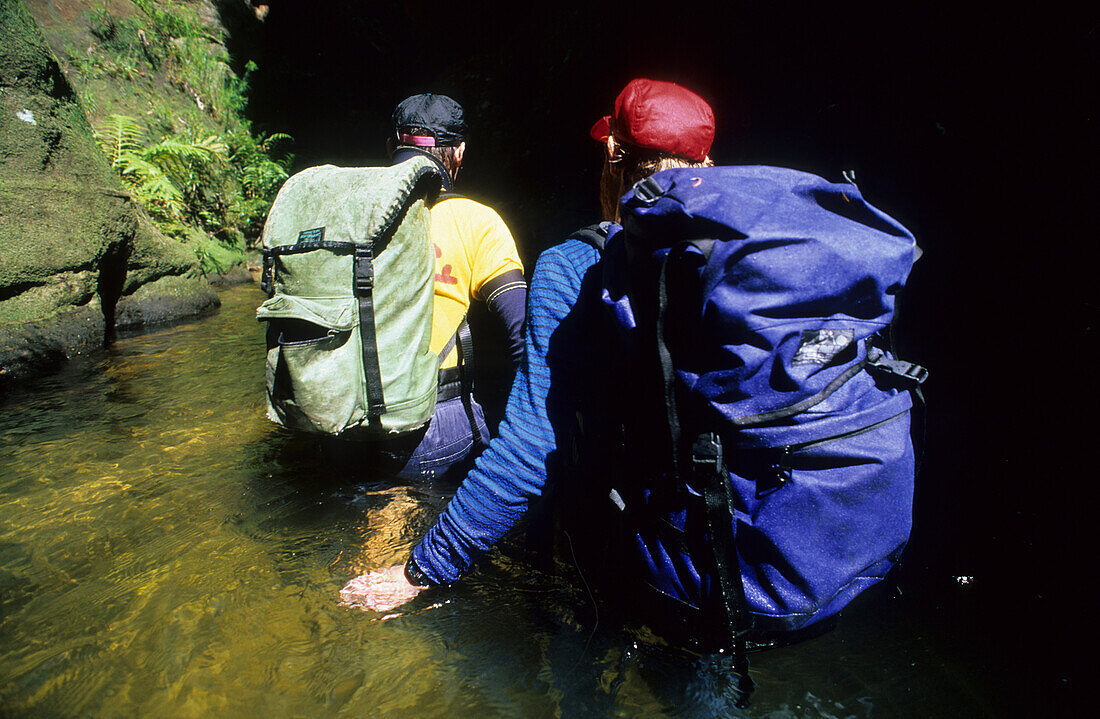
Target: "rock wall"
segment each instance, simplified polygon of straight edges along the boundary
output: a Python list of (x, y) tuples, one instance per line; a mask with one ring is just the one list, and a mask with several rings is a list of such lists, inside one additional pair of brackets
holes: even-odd
[(194, 253), (184, 245), (160, 234), (124, 191), (97, 145), (78, 99), (22, 0), (0, 0), (0, 390), (13, 380), (51, 369), (70, 355), (102, 346), (116, 328), (133, 327), (201, 314), (218, 306), (218, 297), (201, 275)]

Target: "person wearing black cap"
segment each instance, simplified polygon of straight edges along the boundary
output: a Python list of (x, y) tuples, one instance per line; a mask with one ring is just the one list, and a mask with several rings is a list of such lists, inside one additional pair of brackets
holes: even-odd
[[(583, 318), (593, 314), (580, 304), (600, 299), (582, 291), (582, 283), (597, 270), (601, 252), (582, 239), (570, 239), (543, 252), (534, 269), (529, 296), (525, 358), (516, 375), (500, 431), (462, 483), (445, 511), (413, 551), (406, 565), (378, 570), (351, 580), (340, 593), (344, 604), (382, 612), (407, 602), (425, 587), (453, 583), (528, 512), (531, 501), (550, 489), (550, 484), (577, 478), (566, 469), (571, 448), (557, 446), (570, 432), (581, 398), (592, 392), (594, 357), (599, 338)], [(614, 113), (597, 121), (589, 134), (603, 146), (602, 197), (617, 199), (623, 188), (663, 168), (711, 165), (708, 154), (714, 134), (714, 117), (710, 106), (698, 95), (675, 83), (638, 78), (627, 85), (615, 102)], [(606, 221), (600, 229), (605, 235), (618, 213), (614, 201), (602, 203)]]
[[(464, 161), (467, 129), (463, 107), (447, 96), (434, 94), (417, 94), (402, 101), (393, 112), (394, 135), (387, 142), (394, 165), (418, 154), (429, 158), (442, 169), (443, 191), (431, 210), (431, 235), (436, 256), (435, 295), (431, 349), (442, 353), (466, 316), (473, 299), (483, 300), (507, 330), (509, 356), (513, 367), (518, 366), (524, 354), (523, 325), (526, 301), (526, 284), (515, 241), (499, 215), (489, 207), (453, 193), (453, 184)], [(482, 407), (468, 395), (459, 387), (459, 395), (437, 402), (433, 420), (399, 476), (437, 476), (462, 465), (463, 461), (487, 445), (488, 432)], [(441, 364), (442, 378), (458, 374), (458, 347), (452, 348)]]

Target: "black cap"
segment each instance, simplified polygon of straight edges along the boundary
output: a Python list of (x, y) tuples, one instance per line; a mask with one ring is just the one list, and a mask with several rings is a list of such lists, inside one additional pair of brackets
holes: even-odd
[[(399, 140), (404, 144), (426, 146), (456, 146), (464, 141), (467, 130), (463, 109), (457, 102), (446, 96), (427, 93), (412, 96), (401, 102), (394, 111), (392, 119)], [(406, 131), (413, 128), (422, 128), (430, 132), (435, 143), (428, 142), (424, 136), (413, 136)]]

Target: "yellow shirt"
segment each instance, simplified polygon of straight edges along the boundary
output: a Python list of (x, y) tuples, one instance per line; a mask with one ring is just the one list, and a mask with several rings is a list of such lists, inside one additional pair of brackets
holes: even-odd
[[(499, 215), (489, 207), (465, 198), (453, 198), (436, 203), (431, 210), (431, 233), (436, 258), (435, 293), (431, 347), (433, 352), (440, 352), (453, 335), (469, 308), (472, 298), (479, 298), (480, 287), (507, 270), (523, 270), (512, 235)], [(457, 365), (457, 352), (453, 349), (441, 366), (449, 367)]]

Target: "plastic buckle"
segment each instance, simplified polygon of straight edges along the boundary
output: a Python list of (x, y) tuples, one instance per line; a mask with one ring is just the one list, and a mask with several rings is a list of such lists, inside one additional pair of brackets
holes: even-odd
[(871, 367), (882, 372), (914, 383), (918, 385), (922, 384), (929, 376), (929, 370), (919, 365), (905, 361), (886, 357), (881, 351), (874, 349), (867, 354), (868, 363)]
[(356, 294), (360, 296), (366, 295), (372, 293), (374, 281), (373, 264), (373, 251), (370, 245), (356, 247), (354, 256), (355, 272), (355, 285)]
[(362, 276), (357, 275), (355, 284), (355, 288), (358, 295), (363, 295), (371, 293), (373, 289), (373, 272)]
[(720, 471), (723, 463), (723, 452), (720, 438), (714, 433), (706, 433), (698, 436), (692, 446), (692, 467), (697, 471), (708, 470), (714, 472)]
[(262, 263), (260, 287), (269, 297), (273, 296), (275, 291), (274, 283), (275, 267), (275, 259), (269, 250), (265, 249), (262, 254)]
[(919, 385), (923, 383), (929, 376), (929, 371), (922, 366), (911, 363), (904, 363), (908, 365), (900, 374), (900, 376), (907, 378)]

